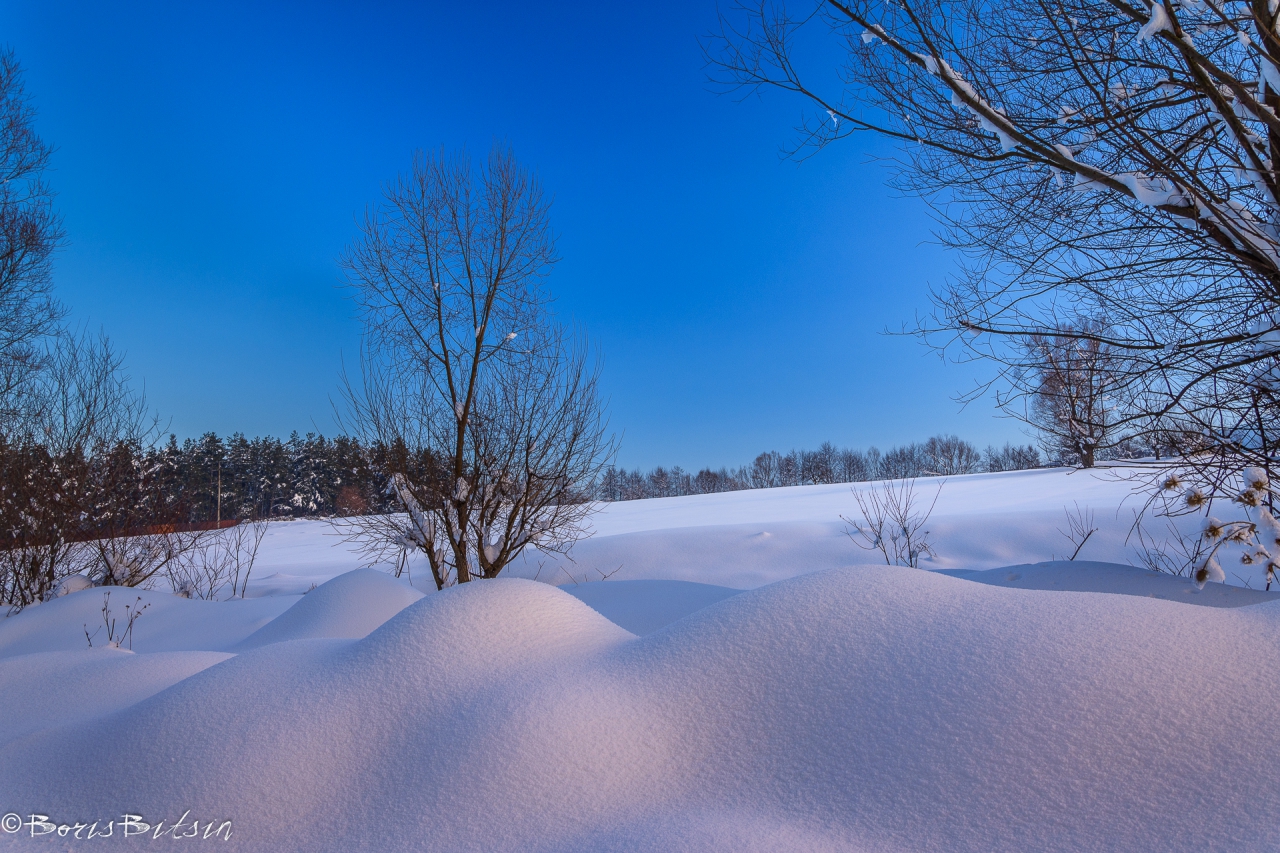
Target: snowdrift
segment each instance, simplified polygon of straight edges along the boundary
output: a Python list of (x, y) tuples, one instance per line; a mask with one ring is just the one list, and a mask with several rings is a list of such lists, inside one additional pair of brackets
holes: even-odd
[(215, 652), (163, 652), (143, 656), (111, 647), (88, 651), (39, 653), (0, 660), (0, 694), (3, 698), (4, 713), (0, 715), (0, 750), (8, 742), (30, 733), (58, 727), (74, 722), (84, 722), (132, 705), (207, 667), (227, 659), (232, 655)]
[(1140, 567), (1088, 561), (1050, 561), (1031, 565), (1018, 565), (986, 570), (941, 570), (940, 573), (981, 583), (1018, 589), (1087, 592), (1140, 596), (1201, 606), (1218, 607), (1239, 607), (1268, 602), (1280, 602), (1280, 592), (1255, 589), (1219, 583), (1208, 583), (1201, 589), (1187, 578), (1149, 571)]
[[(1280, 786), (1280, 737), (1271, 718), (1280, 698), (1280, 602), (1233, 608), (1197, 607), (1139, 596), (1014, 589), (908, 569), (858, 568), (818, 572), (729, 597), (639, 639), (559, 589), (518, 579), (477, 583), (416, 600), (362, 639), (291, 639), (264, 645), (213, 664), (134, 704), (13, 737), (0, 752), (0, 803), (5, 811), (105, 821), (127, 810), (149, 820), (233, 820), (228, 850), (649, 851), (1021, 851), (1276, 850), (1280, 842), (1273, 792)], [(0, 841), (21, 849), (77, 845), (15, 834)]]
[(422, 593), (382, 572), (369, 569), (359, 569), (338, 576), (307, 594), (295, 605), (235, 646), (233, 650), (240, 651), (286, 640), (324, 638), (363, 638), (405, 607), (424, 597)]

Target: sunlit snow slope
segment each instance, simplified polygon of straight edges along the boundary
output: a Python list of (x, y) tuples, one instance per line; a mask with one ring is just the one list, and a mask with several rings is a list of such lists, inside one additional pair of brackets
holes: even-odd
[[(879, 565), (850, 541), (838, 516), (857, 510), (848, 487), (810, 487), (614, 504), (595, 516), (596, 533), (562, 563), (533, 559), (517, 570), (561, 586), (512, 577), (424, 595), (403, 579), (366, 569), (320, 521), (279, 524), (270, 531), (246, 601), (194, 602), (160, 591), (110, 590), (109, 607), (148, 605), (125, 649), (103, 648), (101, 588), (74, 593), (0, 620), (0, 814), (23, 821), (17, 832), (0, 832), (0, 848), (78, 850), (88, 846), (169, 846), (195, 822), (229, 826), (230, 840), (186, 842), (240, 851), (983, 851), (1272, 851), (1280, 848), (1274, 793), (1280, 785), (1280, 595), (1243, 587), (1249, 576), (1205, 587), (1131, 566), (1132, 485), (1114, 476), (1044, 471), (953, 478), (943, 486), (930, 527), (938, 556), (925, 571)], [(1046, 562), (1069, 551), (1063, 509), (1092, 508), (1099, 530), (1074, 562)], [(125, 813), (150, 826), (151, 841), (120, 837)], [(103, 843), (73, 838), (94, 820), (116, 833)]]
[[(884, 561), (878, 553), (860, 549), (848, 535), (842, 516), (856, 517), (859, 510), (851, 491), (879, 488), (874, 483), (755, 490), (607, 504), (591, 520), (593, 536), (578, 543), (568, 558), (531, 552), (508, 573), (564, 586), (609, 577), (614, 580), (677, 580), (747, 589), (815, 570)], [(1125, 468), (1082, 471), (1056, 469), (921, 479), (915, 487), (922, 505), (938, 499), (927, 528), (937, 556), (921, 562), (924, 569), (988, 569), (1069, 557), (1074, 547), (1060, 531), (1068, 529), (1066, 511), (1091, 511), (1097, 531), (1080, 552), (1078, 559), (1138, 565), (1138, 539), (1132, 535), (1135, 513), (1144, 503), (1140, 472)], [(360, 565), (360, 558), (327, 522), (300, 521), (278, 524), (268, 533), (248, 594), (304, 593), (310, 586)], [(1262, 586), (1260, 571), (1231, 562), (1227, 567), (1230, 584)], [(420, 564), (413, 574), (414, 585), (430, 584), (430, 573)], [(1164, 519), (1150, 520), (1147, 528), (1159, 537), (1167, 536)], [(1182, 526), (1194, 529), (1196, 519), (1186, 519)]]

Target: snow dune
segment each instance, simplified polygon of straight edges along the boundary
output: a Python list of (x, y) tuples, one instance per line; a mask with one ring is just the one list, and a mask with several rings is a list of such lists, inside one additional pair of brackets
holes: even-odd
[[(939, 556), (924, 571), (876, 565), (844, 535), (839, 516), (856, 508), (847, 486), (811, 487), (613, 504), (595, 517), (596, 533), (563, 562), (536, 556), (516, 570), (562, 586), (511, 577), (430, 594), (360, 563), (323, 522), (292, 522), (271, 528), (247, 600), (202, 603), (158, 591), (111, 590), (110, 606), (119, 626), (125, 605), (148, 604), (127, 649), (106, 648), (100, 631), (103, 589), (80, 591), (0, 620), (0, 812), (104, 825), (128, 812), (171, 836), (174, 821), (231, 822), (231, 838), (216, 847), (244, 851), (887, 851), (1272, 851), (1280, 847), (1272, 793), (1280, 784), (1280, 735), (1271, 718), (1280, 701), (1280, 594), (1213, 583), (1200, 592), (1189, 581), (1129, 566), (1132, 485), (1112, 475), (1039, 471), (954, 478), (943, 487), (931, 527)], [(1063, 508), (1093, 508), (1099, 529), (1075, 562), (1051, 562), (1067, 550)], [(88, 842), (23, 830), (0, 833), (0, 848), (76, 850)]]
[(1280, 832), (1268, 794), (1280, 785), (1280, 737), (1269, 715), (1280, 699), (1280, 603), (1234, 608), (1195, 607), (1138, 596), (1012, 589), (908, 569), (879, 567), (822, 571), (729, 597), (638, 639), (561, 590), (517, 579), (473, 584), (411, 603), (362, 640), (306, 639), (268, 644), (213, 665), (130, 707), (13, 739), (0, 754), (0, 800), (8, 811), (105, 818), (126, 808), (149, 819), (233, 819), (233, 850), (649, 851), (882, 850), (1014, 851), (1275, 850)]
[(229, 658), (230, 654), (214, 652), (165, 652), (141, 655), (113, 648), (103, 648), (90, 651), (36, 653), (0, 660), (0, 693), (4, 710), (0, 717), (0, 751), (9, 742), (31, 733), (88, 721), (130, 706), (206, 668)]
[(635, 580), (588, 583), (561, 587), (565, 591), (624, 629), (641, 636), (652, 633), (694, 612), (738, 593), (737, 589), (682, 581)]

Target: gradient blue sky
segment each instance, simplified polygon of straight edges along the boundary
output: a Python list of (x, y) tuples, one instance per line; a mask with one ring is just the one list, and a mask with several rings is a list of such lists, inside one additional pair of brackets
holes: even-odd
[(53, 181), (70, 242), (57, 260), (56, 284), (75, 321), (104, 329), (127, 354), (131, 372), (179, 437), (210, 431), (256, 434), (335, 430), (330, 402), (343, 355), (351, 361), (360, 342), (335, 259), (355, 232), (355, 217), (420, 148), (468, 146), (478, 155), (500, 140), (537, 171), (552, 195), (561, 257), (551, 282), (561, 313), (582, 325), (602, 352), (613, 426), (625, 434), (619, 461), (629, 466), (740, 464), (766, 449), (838, 444), (887, 446), (947, 430), (985, 444), (1024, 437), (985, 402), (961, 412), (951, 397), (973, 381), (973, 369), (944, 364), (915, 340), (879, 334), (927, 309), (927, 285), (942, 281), (952, 262), (928, 244), (930, 222), (920, 202), (890, 193), (870, 139), (855, 139), (800, 163), (782, 158), (802, 104), (780, 94), (741, 101), (709, 88), (697, 39), (715, 25), (715, 0), (647, 3), (87, 3), (11, 0), (0, 7), (0, 38), (22, 61), (42, 136), (57, 147)]

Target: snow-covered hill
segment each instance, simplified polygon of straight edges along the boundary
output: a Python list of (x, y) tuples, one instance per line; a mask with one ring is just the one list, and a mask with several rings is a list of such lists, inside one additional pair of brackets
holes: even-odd
[[(102, 622), (103, 590), (85, 589), (0, 621), (0, 813), (6, 813), (0, 847), (81, 850), (92, 823), (121, 845), (145, 823), (153, 847), (192, 831), (223, 834), (198, 843), (228, 850), (637, 851), (1172, 851), (1280, 849), (1280, 823), (1271, 794), (1280, 784), (1280, 735), (1271, 719), (1280, 699), (1280, 595), (1213, 583), (1200, 592), (1188, 581), (1125, 565), (1130, 485), (1112, 478), (1049, 471), (954, 478), (944, 486), (931, 527), (939, 557), (925, 571), (876, 565), (845, 536), (839, 517), (856, 509), (847, 487), (811, 487), (615, 504), (596, 517), (597, 536), (575, 548), (574, 563), (541, 568), (560, 588), (515, 577), (427, 594), (358, 562), (320, 523), (292, 522), (272, 529), (248, 600), (210, 604), (155, 591), (112, 590), (110, 607), (148, 603), (128, 650), (87, 646), (84, 633)], [(1092, 507), (1100, 529), (1075, 562), (1042, 562), (1067, 551), (1063, 508)], [(594, 570), (618, 567), (611, 580), (573, 585)]]
[[(848, 526), (841, 517), (859, 514), (853, 491), (879, 488), (875, 483), (756, 490), (607, 504), (592, 519), (593, 535), (576, 546), (568, 559), (532, 553), (508, 570), (511, 576), (534, 578), (560, 586), (609, 577), (614, 580), (677, 580), (747, 589), (815, 570), (884, 561), (877, 553), (859, 549), (845, 532)], [(1132, 468), (1089, 470), (1050, 469), (918, 480), (916, 490), (922, 505), (938, 499), (928, 526), (937, 555), (921, 562), (924, 569), (987, 569), (1061, 559), (1070, 555), (1074, 546), (1060, 531), (1068, 529), (1067, 512), (1092, 511), (1097, 531), (1078, 554), (1081, 560), (1140, 565), (1138, 540), (1132, 533), (1134, 521), (1147, 496), (1138, 489), (1146, 481)], [(332, 526), (323, 521), (295, 521), (275, 525), (267, 535), (248, 595), (304, 593), (310, 586), (361, 565), (359, 557)], [(1229, 583), (1262, 587), (1262, 571), (1232, 562), (1227, 566)], [(1146, 529), (1167, 538), (1166, 520), (1152, 519)], [(412, 577), (423, 590), (431, 579), (424, 565)], [(1197, 517), (1180, 521), (1183, 530), (1196, 530)]]

